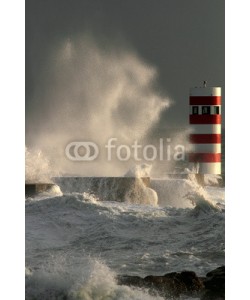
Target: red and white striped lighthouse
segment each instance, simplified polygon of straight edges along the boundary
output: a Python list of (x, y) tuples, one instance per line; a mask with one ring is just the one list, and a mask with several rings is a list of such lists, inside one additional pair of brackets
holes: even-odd
[(190, 142), (193, 146), (191, 151), (189, 154), (189, 162), (194, 164), (196, 167), (196, 172), (200, 174), (221, 174), (221, 87), (207, 87), (205, 81), (203, 87), (191, 88), (189, 100), (190, 108), (190, 125), (192, 128), (192, 132), (190, 135)]

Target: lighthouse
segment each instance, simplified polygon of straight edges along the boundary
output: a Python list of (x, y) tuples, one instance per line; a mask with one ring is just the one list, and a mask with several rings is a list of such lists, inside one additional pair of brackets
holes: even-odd
[(191, 127), (190, 142), (191, 146), (191, 151), (189, 154), (189, 162), (193, 164), (194, 169), (197, 174), (197, 178), (200, 183), (204, 183), (204, 174), (221, 174), (221, 87), (208, 87), (205, 80), (202, 87), (191, 88), (190, 91), (189, 101), (190, 109), (189, 122)]

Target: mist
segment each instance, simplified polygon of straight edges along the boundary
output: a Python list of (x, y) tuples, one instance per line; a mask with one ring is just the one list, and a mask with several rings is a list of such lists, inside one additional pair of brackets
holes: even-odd
[[(109, 138), (116, 138), (118, 143), (130, 146), (136, 140), (141, 141), (145, 144), (150, 142), (150, 131), (159, 120), (161, 113), (165, 112), (173, 102), (167, 95), (162, 95), (157, 86), (158, 73), (156, 68), (146, 63), (133, 51), (110, 43), (102, 44), (98, 43), (93, 36), (86, 34), (78, 37), (63, 39), (57, 42), (48, 56), (40, 76), (41, 80), (35, 89), (33, 95), (35, 103), (41, 103), (42, 114), (38, 106), (34, 117), (37, 113), (37, 121), (33, 131), (29, 127), (29, 142), (31, 148), (38, 149), (47, 157), (53, 169), (66, 174), (72, 174), (94, 176), (119, 176), (125, 173), (132, 164), (131, 160), (121, 162), (115, 158), (109, 162), (103, 151)], [(96, 143), (100, 150), (100, 154), (96, 160), (91, 162), (72, 162), (65, 156), (65, 148), (71, 141), (90, 141)]]

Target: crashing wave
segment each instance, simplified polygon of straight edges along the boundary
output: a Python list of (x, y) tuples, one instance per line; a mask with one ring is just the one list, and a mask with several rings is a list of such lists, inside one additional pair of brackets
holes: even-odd
[(158, 296), (150, 296), (146, 289), (134, 288), (117, 284), (115, 272), (111, 271), (104, 263), (95, 259), (84, 258), (82, 264), (75, 265), (59, 258), (55, 258), (49, 265), (38, 270), (26, 272), (26, 300), (37, 299), (49, 300), (52, 299), (85, 300), (145, 300), (163, 300), (163, 298)]

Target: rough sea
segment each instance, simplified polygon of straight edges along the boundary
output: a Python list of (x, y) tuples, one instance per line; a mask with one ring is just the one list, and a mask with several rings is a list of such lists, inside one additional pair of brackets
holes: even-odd
[(65, 184), (65, 180), (59, 178), (56, 185), (49, 192), (45, 192), (36, 196), (26, 198), (26, 299), (45, 299), (124, 300), (135, 300), (160, 299), (164, 298), (149, 295), (147, 290), (118, 285), (116, 279), (116, 275), (137, 275), (143, 277), (147, 275), (162, 275), (166, 273), (187, 270), (195, 271), (199, 276), (203, 276), (209, 271), (224, 264), (224, 228), (225, 222), (224, 187), (208, 185), (204, 188), (199, 187), (193, 179), (177, 179), (171, 178), (151, 179), (151, 188), (146, 188), (139, 178), (129, 189), (124, 202), (120, 202), (119, 195), (119, 187), (114, 183), (110, 185), (101, 184), (98, 196), (92, 193), (83, 185)]

